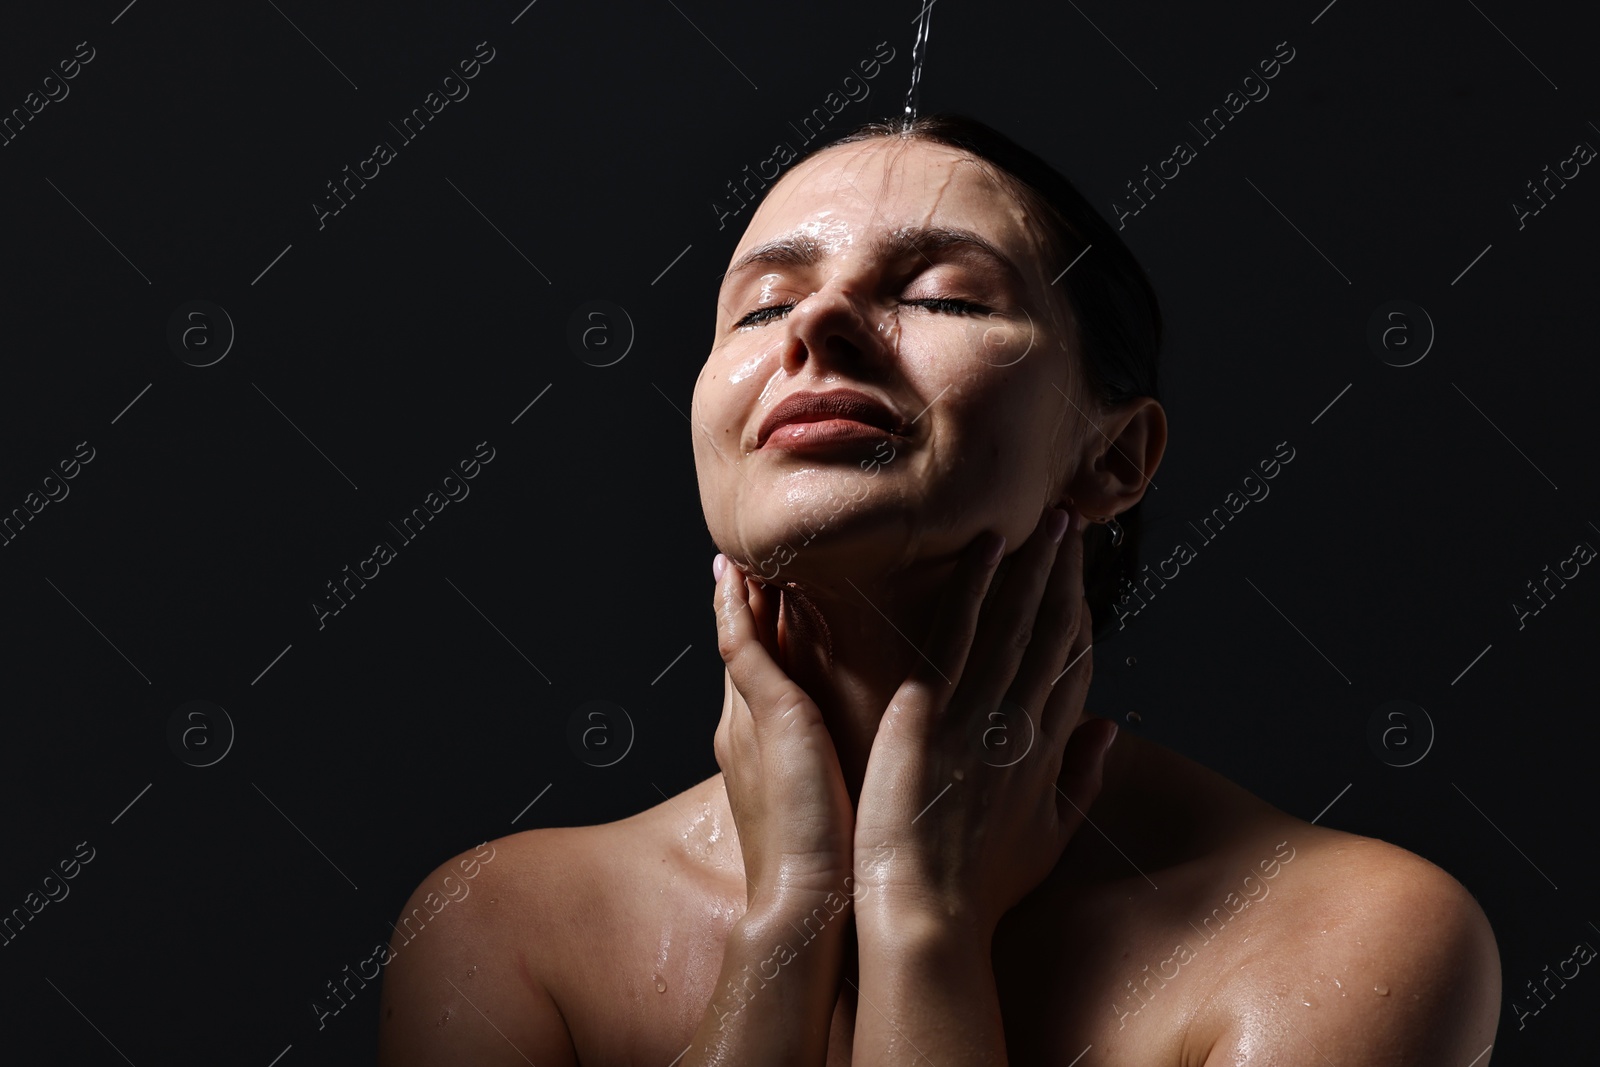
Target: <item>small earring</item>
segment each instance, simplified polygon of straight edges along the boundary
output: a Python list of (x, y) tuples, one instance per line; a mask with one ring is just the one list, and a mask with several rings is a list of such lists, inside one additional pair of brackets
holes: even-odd
[(1112, 517), (1107, 517), (1104, 521), (1107, 525), (1110, 535), (1110, 542), (1113, 548), (1120, 547), (1124, 539), (1124, 531), (1120, 524)]

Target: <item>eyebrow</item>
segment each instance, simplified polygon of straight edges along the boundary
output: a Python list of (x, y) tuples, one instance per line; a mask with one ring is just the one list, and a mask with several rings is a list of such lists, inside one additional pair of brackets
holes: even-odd
[[(1018, 266), (989, 240), (970, 230), (946, 227), (925, 227), (898, 231), (879, 240), (874, 246), (874, 251), (896, 259), (914, 251), (928, 260), (928, 254), (942, 252), (952, 248), (971, 250), (993, 261), (1019, 284), (1024, 284), (1025, 276)], [(825, 255), (821, 243), (809, 235), (793, 234), (764, 243), (741, 256), (724, 275), (725, 280), (755, 265), (766, 264), (807, 267), (816, 265)]]

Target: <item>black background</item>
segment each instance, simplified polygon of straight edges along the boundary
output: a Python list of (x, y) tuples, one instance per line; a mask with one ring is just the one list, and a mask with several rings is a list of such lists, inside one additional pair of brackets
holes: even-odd
[[(311, 1004), (344, 966), (366, 958), (421, 877), (455, 852), (520, 829), (620, 819), (711, 774), (722, 677), (709, 608), (710, 559), (684, 410), (710, 342), (717, 280), (750, 213), (719, 229), (713, 203), (886, 40), (895, 56), (828, 132), (900, 112), (910, 77), (916, 4), (658, 2), (417, 5), (115, 1), (8, 11), (0, 52), (0, 110), (9, 113), (86, 39), (96, 56), (0, 153), (4, 336), (0, 513), (10, 514), (82, 440), (95, 457), (0, 553), (5, 636), (2, 912), (9, 913), (83, 840), (96, 857), (0, 954), (10, 1043), (71, 1063), (344, 1063), (370, 1060), (377, 1024), (375, 983), (319, 1030)], [(1494, 1063), (1534, 1064), (1586, 1046), (1600, 981), (1584, 972), (1520, 1030), (1511, 1006), (1526, 982), (1599, 937), (1589, 745), (1600, 581), (1587, 567), (1520, 630), (1511, 605), (1528, 581), (1600, 537), (1589, 422), (1596, 400), (1592, 253), (1600, 186), (1589, 165), (1520, 230), (1511, 202), (1582, 140), (1598, 146), (1593, 25), (1572, 6), (1453, 3), (983, 5), (947, 0), (935, 7), (921, 107), (979, 116), (1056, 163), (1108, 217), (1125, 184), (1188, 139), (1199, 155), (1121, 231), (1162, 294), (1169, 330), (1162, 385), (1173, 437), (1146, 511), (1152, 562), (1286, 440), (1296, 458), (1129, 626), (1099, 646), (1090, 707), (1220, 771), (1291, 814), (1412, 848), (1454, 874), (1483, 902), (1500, 942), (1505, 998)], [(320, 231), (312, 204), (483, 40), (495, 59)], [(167, 343), (168, 320), (192, 299), (222, 305), (238, 334), (220, 363), (191, 367)], [(1373, 313), (1394, 299), (1422, 306), (1437, 336), (1419, 363), (1392, 367), (1366, 341)], [(168, 741), (168, 720), (191, 699), (224, 707), (236, 733), (225, 759), (193, 768)], [(633, 746), (609, 768), (568, 745), (568, 718), (593, 699), (626, 709)], [(486, 439), (496, 456), (412, 545), (387, 529)], [(1296, 55), (1211, 145), (1189, 130), (1284, 40)], [(311, 601), (384, 538), (399, 556), (319, 631)], [(601, 368), (567, 340), (574, 311), (598, 298), (626, 309), (606, 340), (626, 358)], [(1373, 711), (1393, 699), (1425, 708), (1435, 737), (1415, 715), (1385, 752), (1367, 741)], [(1426, 322), (1404, 319), (1390, 363), (1426, 349)]]

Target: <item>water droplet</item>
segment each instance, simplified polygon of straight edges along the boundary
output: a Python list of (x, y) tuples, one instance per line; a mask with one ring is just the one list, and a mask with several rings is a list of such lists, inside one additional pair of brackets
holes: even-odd
[(1341, 854), (1345, 852), (1345, 848), (1336, 848), (1336, 854)]
[(465, 978), (470, 979), (475, 976), (478, 970), (478, 966), (473, 964), (465, 974)]
[(1136, 665), (1138, 659), (1134, 656), (1128, 656), (1125, 661), (1127, 666), (1132, 667)]
[(1309, 1009), (1315, 1009), (1318, 1005), (1314, 999), (1308, 998), (1304, 998), (1301, 1003)]
[(1378, 984), (1374, 986), (1374, 991), (1377, 995), (1386, 996), (1389, 994), (1389, 987), (1385, 984)]
[(1126, 721), (1132, 724), (1138, 724), (1142, 721), (1142, 717), (1138, 711), (1129, 711), (1126, 715)]
[(450, 1009), (446, 1008), (442, 1010), (437, 1026), (441, 1027), (447, 1024), (451, 1017)]
[(953, 777), (958, 781), (964, 779), (964, 773), (965, 772), (958, 768), (953, 770)]
[(665, 981), (658, 976), (655, 983), (655, 987), (658, 993), (664, 993), (667, 987)]

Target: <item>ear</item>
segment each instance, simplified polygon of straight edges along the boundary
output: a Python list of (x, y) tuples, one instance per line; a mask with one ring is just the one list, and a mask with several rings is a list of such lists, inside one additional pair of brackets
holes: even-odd
[(1164, 409), (1151, 397), (1138, 397), (1096, 417), (1096, 422), (1083, 437), (1084, 450), (1064, 492), (1075, 508), (1093, 520), (1112, 517), (1131, 508), (1141, 500), (1164, 454), (1167, 438), (1167, 424)]

